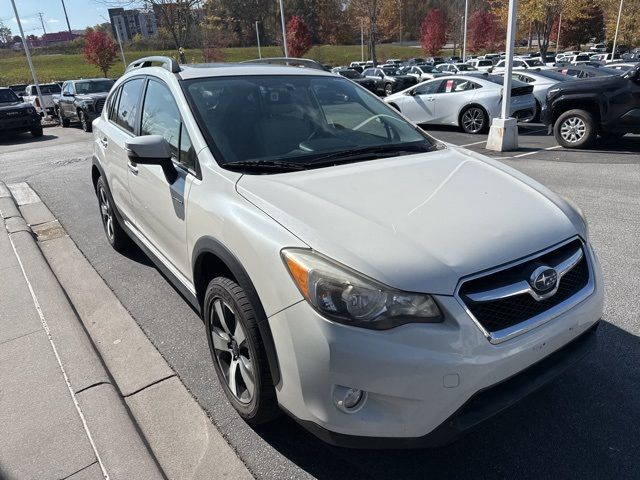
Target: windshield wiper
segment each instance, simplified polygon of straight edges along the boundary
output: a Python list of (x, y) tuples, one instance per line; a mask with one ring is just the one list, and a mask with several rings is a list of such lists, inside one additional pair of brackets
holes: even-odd
[(253, 161), (255, 160), (242, 160), (240, 161), (236, 161), (224, 163), (224, 168), (236, 169), (246, 171), (278, 171), (282, 172), (306, 170), (305, 165), (299, 163), (275, 160)]
[(407, 153), (415, 153), (428, 152), (434, 150), (434, 145), (425, 146), (421, 145), (385, 145), (387, 146), (366, 147), (362, 147), (345, 150), (321, 156), (316, 158), (307, 164), (309, 166), (316, 166), (331, 165), (339, 163), (346, 163), (361, 160), (381, 158)]

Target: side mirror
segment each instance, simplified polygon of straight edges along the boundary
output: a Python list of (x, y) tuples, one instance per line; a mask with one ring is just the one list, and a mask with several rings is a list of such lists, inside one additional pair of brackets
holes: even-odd
[(132, 163), (146, 165), (157, 165), (161, 166), (168, 182), (173, 183), (177, 178), (177, 172), (172, 162), (171, 147), (165, 138), (160, 135), (147, 135), (135, 137), (129, 140), (125, 141), (125, 148), (129, 158)]
[(416, 90), (415, 89), (412, 89), (405, 91), (405, 95), (410, 96), (414, 96), (416, 94)]

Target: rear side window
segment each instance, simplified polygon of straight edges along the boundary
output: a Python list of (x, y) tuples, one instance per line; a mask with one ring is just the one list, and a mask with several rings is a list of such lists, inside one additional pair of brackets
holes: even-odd
[(120, 94), (121, 88), (119, 88), (111, 94), (108, 101), (109, 102), (106, 107), (107, 113), (108, 111), (108, 116), (109, 120), (115, 123), (117, 114), (117, 110), (118, 100)]
[(124, 84), (121, 89), (120, 99), (118, 105), (115, 123), (130, 133), (134, 133), (135, 129), (135, 121), (143, 83), (143, 79), (134, 79)]

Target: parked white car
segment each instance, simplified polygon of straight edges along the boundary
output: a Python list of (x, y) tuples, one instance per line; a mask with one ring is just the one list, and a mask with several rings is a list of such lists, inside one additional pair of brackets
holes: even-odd
[(416, 65), (412, 66), (402, 67), (401, 70), (403, 74), (413, 76), (420, 82), (432, 79), (443, 75), (443, 73), (436, 67), (428, 65)]
[[(544, 68), (547, 66), (543, 63), (540, 59), (530, 58), (524, 58), (514, 57), (513, 64), (514, 69)], [(505, 70), (506, 60), (500, 60), (496, 65), (491, 71), (496, 72)]]
[(599, 53), (606, 52), (606, 45), (603, 43), (596, 43), (590, 47), (590, 51)]
[(466, 72), (479, 71), (475, 67), (467, 63), (447, 63), (443, 64), (439, 64), (436, 68), (441, 72), (447, 74), (463, 73)]
[[(283, 410), (315, 434), (332, 444), (364, 448), (391, 446), (397, 448), (445, 443), (541, 386), (590, 349), (602, 311), (604, 289), (600, 267), (589, 242), (586, 220), (576, 207), (533, 180), (495, 160), (435, 140), (370, 93), (344, 78), (319, 70), (253, 64), (192, 68), (160, 56), (137, 60), (116, 83), (99, 118), (94, 121), (94, 157), (91, 175), (106, 236), (113, 248), (123, 249), (134, 240), (202, 316), (215, 370), (230, 403), (247, 422), (257, 424), (272, 420)], [(544, 404), (528, 405), (534, 417), (549, 413)]]
[(55, 115), (55, 107), (53, 99), (53, 95), (57, 95), (61, 93), (61, 88), (59, 84), (55, 83), (48, 84), (40, 84), (40, 90), (42, 95), (42, 99), (44, 103), (44, 110), (37, 95), (37, 90), (35, 85), (27, 85), (25, 92), (24, 101), (33, 105), (42, 117), (45, 113), (51, 115)]
[[(500, 116), (503, 78), (496, 75), (481, 74), (469, 75), (447, 76), (425, 82), (401, 92), (386, 97), (385, 101), (390, 104), (415, 123), (458, 126), (468, 133), (478, 134), (487, 131), (493, 118)], [(536, 103), (532, 93), (533, 87), (520, 82), (513, 81), (510, 115), (523, 121), (530, 120), (536, 114)]]
[(480, 71), (488, 71), (494, 67), (494, 63), (489, 59), (483, 59), (475, 58), (477, 59), (468, 60), (466, 63), (470, 65)]

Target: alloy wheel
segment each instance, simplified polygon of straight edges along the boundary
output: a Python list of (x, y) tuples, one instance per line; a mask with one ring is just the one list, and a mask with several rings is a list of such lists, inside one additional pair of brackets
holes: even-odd
[(473, 107), (466, 110), (463, 115), (462, 120), (464, 130), (470, 133), (478, 133), (484, 128), (485, 118), (484, 112), (479, 108)]
[(103, 224), (106, 234), (112, 243), (114, 239), (114, 222), (112, 210), (110, 204), (108, 197), (104, 188), (99, 187), (98, 191), (99, 199), (99, 203), (102, 220)]
[(587, 128), (585, 122), (579, 117), (576, 116), (567, 118), (562, 124), (560, 130), (560, 134), (565, 141), (570, 143), (574, 143), (578, 142), (583, 139), (586, 133)]
[(255, 385), (254, 367), (245, 330), (232, 307), (218, 296), (213, 301), (210, 315), (211, 337), (216, 361), (230, 391), (238, 401), (244, 404), (250, 403), (254, 397)]

